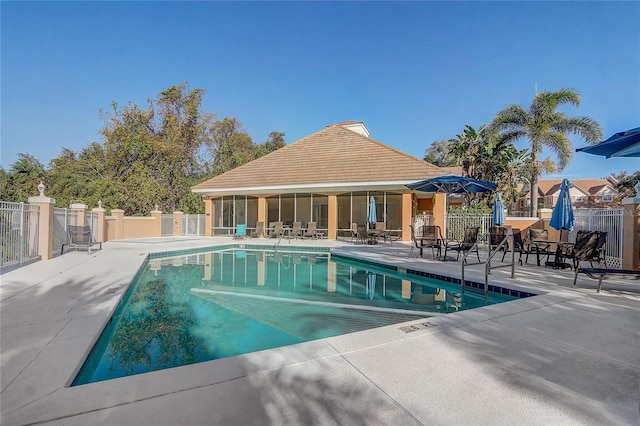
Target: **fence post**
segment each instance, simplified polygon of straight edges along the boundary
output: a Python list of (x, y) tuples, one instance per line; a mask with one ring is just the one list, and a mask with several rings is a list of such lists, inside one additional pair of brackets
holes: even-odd
[(38, 254), (41, 258), (41, 260), (50, 260), (53, 256), (54, 230), (53, 222), (54, 220), (54, 209), (55, 199), (45, 196), (44, 193), (45, 186), (41, 182), (38, 186), (41, 195), (28, 198), (28, 203), (39, 207), (38, 234)]
[[(97, 229), (93, 232), (96, 236), (98, 242), (106, 242), (105, 235), (105, 209), (101, 207), (92, 208), (92, 212), (96, 214), (97, 218), (96, 222), (97, 224)], [(101, 205), (101, 203), (98, 204)]]
[(177, 211), (173, 211), (174, 217), (174, 234), (175, 236), (179, 236), (183, 235), (183, 225), (182, 227), (183, 221), (183, 212)]
[(84, 226), (85, 224), (85, 212), (87, 208), (87, 205), (83, 203), (71, 203), (68, 208), (77, 212), (77, 221), (76, 225), (79, 226)]
[(152, 218), (154, 219), (153, 234), (154, 237), (161, 237), (162, 235), (162, 211), (159, 210), (156, 205), (156, 208), (150, 212)]
[(120, 209), (111, 209), (111, 215), (116, 219), (115, 230), (115, 239), (120, 240), (124, 238), (124, 210)]
[(623, 269), (632, 269), (636, 270), (640, 269), (640, 183), (635, 187), (638, 192), (635, 197), (623, 199), (624, 213), (623, 225), (624, 235), (622, 259), (623, 259)]

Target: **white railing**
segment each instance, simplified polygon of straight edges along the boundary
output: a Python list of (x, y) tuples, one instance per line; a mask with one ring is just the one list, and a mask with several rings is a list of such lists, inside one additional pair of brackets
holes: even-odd
[(603, 208), (601, 209), (578, 209), (574, 210), (575, 223), (573, 231), (569, 235), (569, 241), (575, 241), (576, 235), (578, 230), (591, 230), (604, 231), (608, 233), (605, 247), (607, 267), (612, 268), (622, 268), (622, 262), (623, 241), (624, 235), (623, 229), (624, 209), (609, 209)]
[(478, 235), (482, 235), (488, 233), (492, 225), (492, 214), (466, 213), (447, 213), (446, 237), (450, 240), (463, 240), (466, 228), (471, 227), (479, 227), (480, 229)]
[(430, 214), (419, 214), (414, 217), (413, 224), (415, 230), (419, 230), (422, 229), (422, 226), (427, 225), (433, 225), (434, 223), (434, 219), (432, 215)]
[(20, 266), (27, 262), (33, 261), (38, 259), (38, 229), (39, 207), (23, 203), (18, 203), (4, 202), (0, 201), (0, 273), (12, 268)]
[(205, 232), (204, 233), (205, 215), (203, 214), (185, 214), (182, 218), (182, 235), (187, 236), (204, 236)]

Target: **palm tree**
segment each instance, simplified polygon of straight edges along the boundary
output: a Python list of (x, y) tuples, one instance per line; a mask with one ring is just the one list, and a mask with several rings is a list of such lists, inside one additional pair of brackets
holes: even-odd
[(574, 151), (571, 143), (567, 136), (570, 133), (578, 135), (588, 143), (593, 144), (602, 139), (602, 131), (600, 125), (594, 120), (586, 116), (570, 117), (556, 109), (561, 105), (568, 104), (579, 106), (581, 98), (578, 92), (572, 89), (563, 88), (555, 92), (540, 92), (536, 94), (532, 101), (528, 111), (521, 106), (513, 104), (507, 106), (498, 112), (490, 125), (491, 130), (503, 132), (502, 136), (509, 141), (514, 141), (525, 137), (530, 141), (532, 169), (530, 194), (531, 198), (531, 215), (536, 218), (537, 214), (538, 179), (543, 170), (539, 158), (544, 148), (549, 148), (557, 157), (557, 167), (560, 172), (569, 164)]

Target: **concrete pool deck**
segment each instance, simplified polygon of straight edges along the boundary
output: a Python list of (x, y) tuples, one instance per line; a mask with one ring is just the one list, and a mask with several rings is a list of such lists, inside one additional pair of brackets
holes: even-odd
[[(403, 324), (421, 324), (418, 330), (406, 333), (399, 324), (322, 340), (80, 386), (68, 387), (124, 292), (150, 252), (239, 243), (228, 238), (169, 237), (108, 242), (97, 252), (72, 252), (48, 261), (35, 263), (0, 276), (0, 425), (131, 425), (366, 424), (370, 425), (471, 424), (494, 425), (535, 424), (640, 424), (640, 281), (606, 280), (601, 293), (595, 293), (597, 281), (581, 276), (573, 288), (573, 272), (529, 265), (516, 268), (516, 278), (510, 278), (508, 268), (494, 270), (489, 283), (540, 294), (538, 296)], [(291, 241), (291, 245), (334, 247), (358, 256), (460, 278), (460, 262), (431, 261), (431, 251), (425, 251), (425, 259), (408, 259), (409, 244), (397, 243), (372, 247), (323, 240), (317, 241)], [(482, 282), (484, 273), (480, 266), (470, 266), (466, 278)], [(241, 241), (250, 245), (258, 240)]]

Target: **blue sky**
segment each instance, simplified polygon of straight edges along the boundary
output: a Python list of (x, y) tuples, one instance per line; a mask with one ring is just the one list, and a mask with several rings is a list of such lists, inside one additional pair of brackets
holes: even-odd
[[(346, 120), (364, 120), (373, 138), (421, 159), (432, 141), (452, 138), (469, 124), (475, 127), (488, 123), (504, 105), (516, 103), (527, 107), (536, 91), (574, 87), (582, 96), (582, 106), (562, 108), (569, 115), (587, 115), (601, 123), (605, 138), (618, 131), (640, 126), (640, 2), (113, 2), (2, 2), (1, 7), (1, 165), (7, 168), (21, 151), (33, 155), (46, 165), (65, 147), (76, 151), (101, 138), (102, 121), (99, 109), (109, 110), (113, 101), (142, 105), (169, 86), (187, 81), (192, 88), (206, 88), (202, 110), (239, 119), (257, 144), (263, 142), (272, 130), (285, 132), (288, 144), (334, 123)], [(631, 172), (640, 169), (639, 159), (608, 159), (577, 152), (562, 177), (601, 177), (624, 170)], [(579, 138), (571, 138), (575, 148), (586, 145)]]

